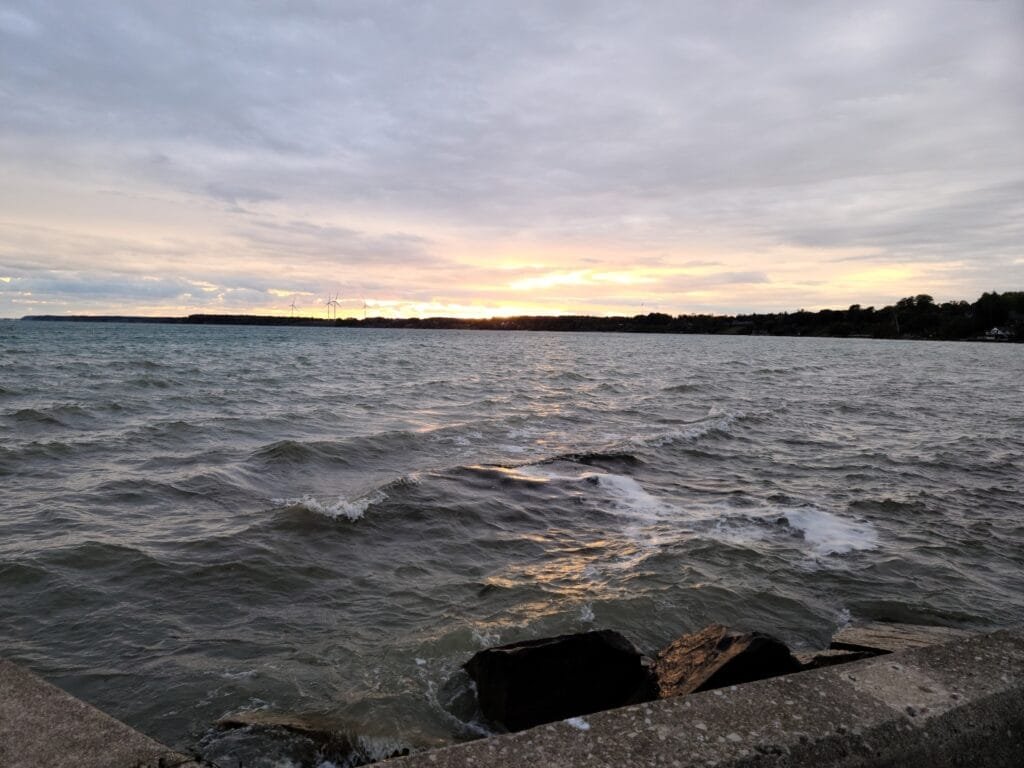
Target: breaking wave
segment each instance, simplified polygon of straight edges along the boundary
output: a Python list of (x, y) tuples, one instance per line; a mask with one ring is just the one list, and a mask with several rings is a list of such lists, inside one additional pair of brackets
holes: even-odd
[(370, 507), (382, 503), (387, 499), (387, 495), (381, 490), (376, 490), (367, 495), (352, 499), (340, 497), (332, 501), (326, 501), (318, 499), (308, 494), (298, 498), (280, 499), (274, 499), (273, 503), (279, 507), (299, 508), (335, 520), (343, 518), (354, 522), (362, 518)]
[(875, 528), (868, 522), (847, 519), (819, 509), (808, 508), (787, 510), (782, 513), (789, 525), (800, 532), (817, 556), (842, 555), (857, 551), (866, 551), (876, 549), (879, 545), (878, 534)]

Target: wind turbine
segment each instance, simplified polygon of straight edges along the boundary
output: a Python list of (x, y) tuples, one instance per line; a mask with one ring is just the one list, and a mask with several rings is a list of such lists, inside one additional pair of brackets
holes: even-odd
[(334, 311), (334, 317), (337, 317), (337, 308), (339, 304), (338, 298), (341, 294), (329, 295), (327, 300), (325, 303), (327, 310), (328, 318), (331, 318), (332, 307)]
[(294, 295), (290, 306), (291, 312), (291, 316), (294, 317), (297, 310), (296, 304), (295, 302), (295, 298)]

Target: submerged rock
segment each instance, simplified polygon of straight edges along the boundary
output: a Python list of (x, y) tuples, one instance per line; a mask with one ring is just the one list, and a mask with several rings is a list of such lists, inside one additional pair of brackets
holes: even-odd
[(793, 673), (801, 670), (801, 664), (781, 641), (760, 632), (740, 633), (714, 623), (699, 632), (679, 637), (658, 654), (654, 668), (660, 698), (666, 698)]
[(228, 732), (243, 730), (249, 734), (243, 742), (236, 739), (219, 740), (210, 746), (204, 756), (215, 761), (242, 755), (280, 762), (280, 764), (313, 768), (327, 764), (349, 768), (409, 754), (409, 748), (389, 741), (350, 735), (347, 729), (335, 718), (314, 713), (282, 713), (259, 710), (238, 712), (221, 718), (215, 725)]
[(655, 692), (651, 678), (641, 656), (625, 637), (611, 630), (601, 630), (509, 644), (479, 651), (466, 663), (465, 668), (475, 683), (481, 711), (488, 720), (511, 731), (518, 731), (541, 724), (653, 699)]

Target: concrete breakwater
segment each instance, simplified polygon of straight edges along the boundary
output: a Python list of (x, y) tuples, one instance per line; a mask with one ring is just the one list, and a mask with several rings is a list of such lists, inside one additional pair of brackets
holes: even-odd
[(931, 645), (761, 681), (611, 710), (383, 763), (390, 768), (466, 768), (484, 766), (535, 768), (542, 766), (640, 766), (682, 768), (701, 766), (840, 766), (844, 768), (976, 766), (1019, 768), (1024, 754), (1024, 629), (961, 638), (941, 645)]
[(190, 758), (174, 751), (63, 691), (11, 662), (0, 660), (0, 767), (12, 768), (202, 768)]
[[(674, 766), (935, 766), (958, 765), (1019, 766), (1024, 752), (1024, 629), (972, 636), (944, 636), (942, 645), (926, 645), (929, 636), (893, 630), (836, 638), (853, 649), (885, 641), (908, 650), (756, 682), (655, 701), (551, 723), (516, 733), (426, 752), (381, 763), (394, 768), (497, 766)], [(198, 765), (8, 662), (0, 662), (0, 765), (9, 768), (44, 766), (163, 768)]]

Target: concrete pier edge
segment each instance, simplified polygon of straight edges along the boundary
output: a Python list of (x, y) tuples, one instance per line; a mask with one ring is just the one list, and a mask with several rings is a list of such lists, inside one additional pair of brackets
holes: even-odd
[(976, 766), (1018, 768), (1024, 764), (1024, 631), (1017, 628), (732, 687), (609, 711), (383, 762), (385, 768), (511, 768), (637, 766), (656, 768), (791, 766), (940, 768), (946, 766)]
[[(650, 766), (654, 768), (789, 766), (831, 766), (846, 768), (876, 766), (986, 766), (1016, 768), (1024, 764), (1024, 629), (1012, 629), (713, 691), (608, 711), (378, 763), (387, 768), (541, 768), (545, 766)], [(197, 764), (10, 662), (0, 661), (0, 766), (8, 768), (200, 768)]]
[(176, 752), (60, 689), (12, 662), (0, 660), (0, 768), (201, 768), (191, 758)]

